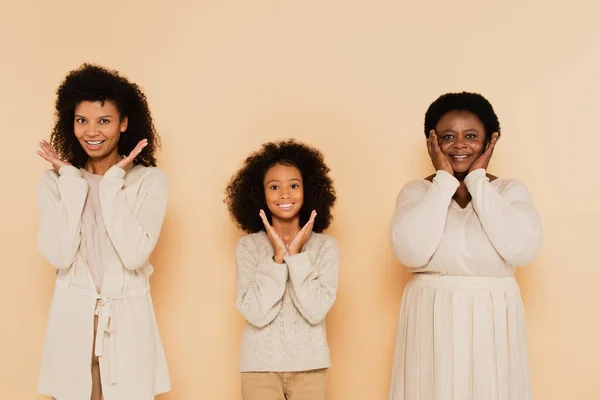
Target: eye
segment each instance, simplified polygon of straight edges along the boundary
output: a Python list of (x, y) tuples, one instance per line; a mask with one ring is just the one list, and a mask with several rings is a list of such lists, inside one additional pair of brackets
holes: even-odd
[(477, 138), (477, 135), (472, 133), (468, 134), (466, 136), (467, 139), (473, 139)]
[(271, 185), (270, 187), (269, 185), (269, 190), (278, 190), (279, 188), (279, 186), (277, 185)]
[(455, 137), (453, 135), (447, 134), (445, 135), (444, 135), (441, 137), (443, 141), (444, 140), (451, 140)]
[(84, 123), (85, 123), (85, 119), (80, 117), (79, 117), (75, 119), (76, 122), (81, 124)]
[(106, 124), (110, 123), (110, 120), (106, 119), (101, 119), (99, 122), (102, 124)]
[(300, 187), (300, 185), (296, 183), (292, 184), (291, 187), (292, 189), (296, 189)]

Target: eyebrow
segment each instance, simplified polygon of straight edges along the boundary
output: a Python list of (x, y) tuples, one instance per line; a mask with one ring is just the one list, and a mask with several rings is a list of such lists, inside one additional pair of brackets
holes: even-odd
[[(479, 133), (479, 130), (475, 128), (468, 128), (470, 129), (466, 129), (462, 132), (475, 132)], [(454, 133), (458, 132), (452, 129), (449, 128), (442, 131), (440, 132), (442, 133), (451, 132)]]
[[(99, 117), (98, 118), (98, 119), (107, 118), (111, 118), (114, 116), (110, 115), (104, 115)], [(82, 115), (76, 114), (75, 117), (83, 118), (87, 118), (86, 119), (88, 118)]]
[[(267, 182), (267, 184), (269, 184), (275, 182), (279, 182), (282, 180), (274, 179)], [(292, 181), (296, 181), (301, 182), (301, 179), (295, 178), (291, 178), (293, 179), (287, 180), (291, 182)]]

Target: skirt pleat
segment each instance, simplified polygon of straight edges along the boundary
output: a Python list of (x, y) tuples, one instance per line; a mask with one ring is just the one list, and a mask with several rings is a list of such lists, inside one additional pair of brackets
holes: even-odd
[(518, 286), (514, 278), (466, 277), (414, 274), (406, 287), (400, 309), (390, 395), (390, 400), (531, 400), (523, 308)]

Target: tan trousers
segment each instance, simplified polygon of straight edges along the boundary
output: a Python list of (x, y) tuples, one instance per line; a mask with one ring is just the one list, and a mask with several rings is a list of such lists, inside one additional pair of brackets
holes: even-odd
[(326, 400), (326, 369), (320, 369), (310, 371), (277, 373), (275, 372), (246, 372), (241, 374), (241, 378), (242, 400)]
[(98, 356), (97, 358), (94, 353), (98, 323), (98, 316), (95, 316), (94, 323), (94, 337), (92, 349), (92, 363), (91, 367), (92, 373), (92, 387), (91, 400), (103, 400), (102, 394), (101, 379)]

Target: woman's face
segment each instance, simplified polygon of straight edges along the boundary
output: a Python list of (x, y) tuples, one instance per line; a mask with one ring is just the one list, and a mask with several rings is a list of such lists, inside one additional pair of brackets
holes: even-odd
[(455, 110), (444, 114), (437, 124), (435, 129), (440, 149), (449, 161), (455, 173), (467, 173), (474, 162), (484, 151), (487, 143), (485, 129), (480, 119), (473, 113), (466, 111)]
[(297, 217), (302, 207), (304, 198), (304, 193), (302, 177), (300, 172), (295, 166), (277, 164), (268, 169), (263, 182), (266, 204), (274, 219), (278, 219), (284, 221), (288, 221)]
[(90, 158), (96, 159), (100, 159), (111, 156), (118, 155), (118, 143), (122, 132), (126, 131), (128, 125), (128, 121), (127, 117), (120, 119), (120, 115), (115, 105), (109, 101), (102, 102), (82, 101), (75, 107), (74, 124), (74, 131), (75, 135)]

